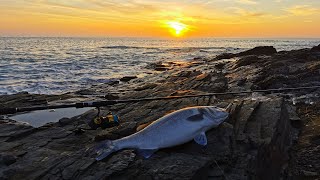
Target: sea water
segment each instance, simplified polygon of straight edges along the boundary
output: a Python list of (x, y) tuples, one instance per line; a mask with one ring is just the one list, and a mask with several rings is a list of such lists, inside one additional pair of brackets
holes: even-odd
[(94, 84), (105, 83), (113, 79), (128, 75), (143, 75), (151, 72), (144, 67), (150, 62), (163, 61), (191, 61), (197, 57), (213, 57), (221, 53), (231, 52), (231, 53), (243, 51), (258, 46), (273, 46), (279, 51), (306, 48), (310, 48), (320, 43), (320, 39), (214, 39), (177, 39), (173, 40), (163, 39), (137, 38), (52, 38), (37, 37), (35, 38), (30, 37), (2, 37), (0, 40), (0, 94), (12, 94), (24, 91), (29, 93), (46, 94), (56, 94), (74, 91), (84, 88), (88, 88)]

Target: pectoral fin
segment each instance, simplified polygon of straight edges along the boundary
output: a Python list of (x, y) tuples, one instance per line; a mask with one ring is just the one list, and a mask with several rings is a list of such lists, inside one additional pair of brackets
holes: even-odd
[(194, 141), (198, 144), (204, 146), (208, 145), (207, 144), (207, 138), (205, 134), (205, 132), (203, 132), (201, 133), (194, 138)]
[(157, 150), (158, 149), (138, 149), (137, 151), (139, 155), (143, 156), (144, 158), (148, 158), (152, 156)]

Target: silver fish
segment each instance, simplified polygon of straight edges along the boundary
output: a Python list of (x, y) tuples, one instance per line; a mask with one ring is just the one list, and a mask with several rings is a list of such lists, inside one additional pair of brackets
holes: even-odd
[(101, 160), (113, 153), (122, 149), (133, 149), (138, 150), (139, 153), (146, 158), (148, 158), (159, 149), (183, 144), (193, 139), (199, 144), (204, 146), (207, 145), (207, 139), (205, 133), (208, 130), (219, 125), (228, 117), (229, 113), (224, 109), (213, 106), (197, 106), (182, 109), (166, 115), (152, 123), (144, 129), (129, 136), (113, 141), (107, 140), (101, 143), (95, 150), (98, 155), (96, 160)]

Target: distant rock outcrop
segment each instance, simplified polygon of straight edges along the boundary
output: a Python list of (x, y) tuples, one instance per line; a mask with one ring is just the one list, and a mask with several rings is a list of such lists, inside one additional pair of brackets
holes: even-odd
[(224, 53), (219, 55), (215, 57), (216, 60), (227, 59), (233, 58), (235, 57), (248, 56), (253, 55), (257, 56), (262, 55), (272, 55), (278, 52), (277, 51), (273, 46), (259, 46), (252, 49), (242, 52), (234, 54), (232, 53)]
[(311, 51), (313, 51), (320, 52), (320, 43), (319, 45), (312, 48)]
[(258, 46), (260, 47), (256, 47), (252, 49), (242, 52), (238, 53), (237, 56), (241, 56), (254, 55), (271, 55), (277, 53), (277, 50), (272, 46)]

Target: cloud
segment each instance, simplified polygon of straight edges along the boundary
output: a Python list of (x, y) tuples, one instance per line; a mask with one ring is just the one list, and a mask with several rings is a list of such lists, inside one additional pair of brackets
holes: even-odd
[(289, 12), (291, 14), (298, 16), (306, 16), (319, 13), (320, 11), (320, 9), (310, 7), (309, 5), (295, 5), (297, 6), (293, 6), (289, 8), (285, 9), (285, 11)]
[(267, 14), (263, 12), (259, 12), (251, 11), (236, 7), (230, 7), (229, 10), (234, 14), (238, 15), (242, 17), (250, 18), (254, 18), (266, 16)]
[(237, 0), (237, 2), (244, 4), (249, 4), (253, 5), (259, 3), (253, 0)]

